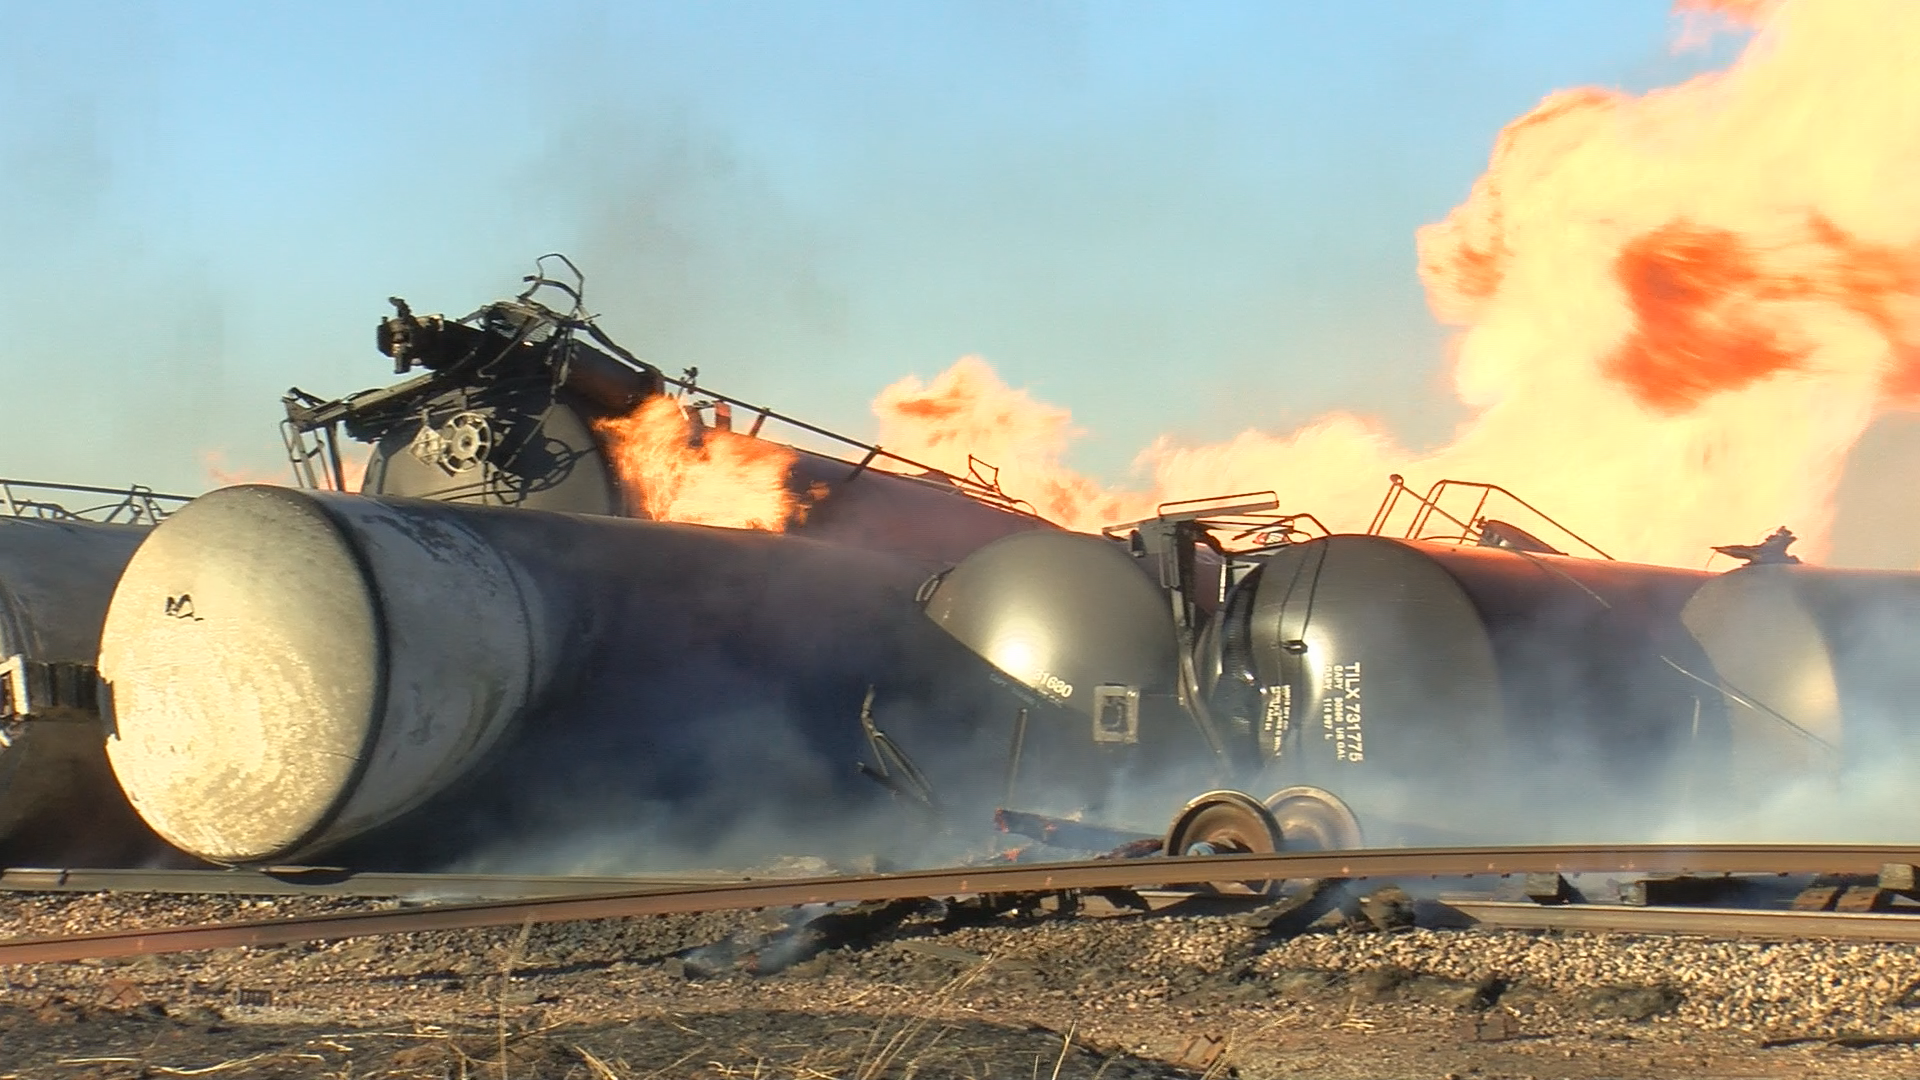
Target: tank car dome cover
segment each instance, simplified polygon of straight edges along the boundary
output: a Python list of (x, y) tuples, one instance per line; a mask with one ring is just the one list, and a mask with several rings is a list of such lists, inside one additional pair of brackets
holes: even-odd
[(164, 838), (190, 853), (219, 863), (253, 863), (291, 859), (389, 819), (439, 789), (497, 738), (504, 720), (527, 699), (528, 632), (523, 604), (505, 567), (462, 529), (409, 520), (377, 500), (247, 485), (198, 498), (155, 529), (134, 555), (115, 593), (102, 637), (100, 670), (112, 689), (108, 757), (135, 810)]
[(924, 612), (944, 630), (1007, 675), (1046, 698), (1078, 712), (1094, 713), (1097, 686), (1122, 686), (1146, 693), (1170, 693), (1175, 683), (1178, 659), (1176, 637), (1167, 596), (1124, 549), (1112, 541), (1077, 533), (1038, 531), (1011, 535), (992, 542), (961, 561), (934, 587)]

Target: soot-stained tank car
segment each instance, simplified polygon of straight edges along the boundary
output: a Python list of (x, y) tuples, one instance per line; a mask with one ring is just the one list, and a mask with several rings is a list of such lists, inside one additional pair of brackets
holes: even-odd
[[(616, 516), (648, 517), (643, 500), (623, 486), (608, 456), (619, 452), (591, 421), (599, 410), (568, 393), (543, 389), (534, 392), (484, 393), (462, 390), (421, 400), (377, 436), (361, 490), (365, 493)], [(785, 525), (788, 532), (813, 539), (937, 561), (951, 561), (1000, 536), (1053, 526), (1028, 513), (974, 498), (941, 473), (910, 475), (866, 467), (802, 449), (782, 446), (793, 458), (784, 475), (785, 486), (804, 513)], [(539, 448), (481, 457), (424, 460), (417, 451), (422, 430), (435, 434), (429, 445), (454, 445), (476, 431), (508, 433)]]
[(0, 865), (85, 866), (127, 864), (164, 858), (168, 849), (130, 809), (107, 765), (94, 673), (101, 628), (115, 581), (148, 530), (143, 526), (31, 517), (0, 517)]
[[(790, 532), (825, 541), (948, 563), (1008, 533), (1053, 527), (973, 477), (957, 478), (694, 384), (694, 375), (674, 380), (611, 340), (575, 304), (570, 312), (549, 308), (538, 299), (553, 289), (577, 300), (580, 287), (535, 274), (527, 293), (487, 305), (463, 319), (416, 315), (397, 299), (398, 314), (382, 322), (377, 342), (399, 373), (424, 372), (403, 382), (327, 403), (296, 390), (287, 397), (289, 446), (307, 471), (322, 452), (305, 441), (317, 431), (329, 447), (336, 431), (373, 444), (361, 488), (364, 493), (580, 513), (648, 517), (646, 494), (622, 476), (625, 448), (607, 424), (668, 395), (690, 428), (688, 438), (732, 440), (741, 456), (776, 454), (789, 460), (782, 480), (798, 512), (785, 524)], [(758, 437), (768, 420), (786, 432), (827, 443), (856, 462)], [(328, 486), (324, 469), (311, 486)]]
[[(998, 680), (1017, 689), (1026, 702), (1027, 718), (1010, 752), (1008, 798), (1016, 803), (1061, 811), (1083, 809), (1122, 822), (1141, 809), (1152, 824), (1180, 783), (1205, 787), (1219, 765), (1203, 730), (1179, 699), (1180, 640), (1168, 595), (1125, 546), (1107, 538), (1064, 532), (1029, 532), (1006, 537), (980, 548), (935, 582), (926, 595), (925, 612), (931, 621), (993, 667)], [(1149, 810), (1135, 807), (1128, 795), (1145, 795), (1168, 784)]]
[(1478, 840), (1637, 837), (1726, 754), (1727, 719), (1708, 658), (1680, 623), (1680, 611), (1708, 575), (1699, 572), (1508, 549), (1360, 535), (1337, 535), (1283, 547), (1235, 586), (1202, 639), (1200, 684), (1210, 715), (1251, 762), (1249, 782), (1261, 795), (1302, 784), (1331, 793), (1356, 810), (1373, 844), (1468, 835)]
[[(873, 851), (876, 832), (900, 836), (898, 811), (858, 817), (887, 791), (853, 768), (881, 738), (910, 755), (942, 792), (963, 792), (971, 703), (939, 688), (942, 674), (973, 660), (920, 616), (913, 595), (935, 566), (911, 559), (754, 531), (261, 487), (233, 487), (204, 496), (159, 526), (131, 560), (109, 611), (100, 657), (117, 718), (107, 749), (116, 775), (144, 820), (181, 849), (222, 864), (286, 863), (352, 844), (353, 865), (425, 869), (517, 848), (489, 866), (557, 870), (560, 849), (605, 836), (596, 866), (616, 868), (829, 849)], [(862, 730), (861, 702), (872, 685), (882, 734)]]
[(1696, 591), (1681, 614), (1683, 621), (1712, 662), (1722, 686), (1732, 740), (1728, 771), (1733, 790), (1745, 796), (1798, 777), (1841, 778), (1909, 763), (1920, 744), (1920, 726), (1914, 719), (1920, 684), (1920, 574), (1826, 568), (1781, 561), (1761, 561), (1712, 577)]

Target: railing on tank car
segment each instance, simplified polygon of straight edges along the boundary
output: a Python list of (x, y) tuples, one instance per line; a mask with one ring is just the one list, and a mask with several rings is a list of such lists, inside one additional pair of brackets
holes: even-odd
[(1331, 530), (1311, 513), (1282, 513), (1277, 510), (1278, 498), (1274, 490), (1211, 496), (1160, 503), (1153, 518), (1104, 526), (1101, 532), (1113, 540), (1149, 524), (1189, 523), (1214, 537), (1224, 556), (1251, 555), (1333, 534)]
[[(959, 476), (831, 430), (697, 384), (698, 367), (685, 369), (682, 378), (675, 379), (614, 341), (597, 324), (585, 305), (585, 274), (563, 253), (545, 253), (535, 261), (535, 272), (522, 278), (527, 286), (511, 304), (534, 317), (510, 342), (515, 345), (541, 332), (557, 342), (582, 332), (616, 361), (657, 377), (662, 385), (671, 387), (695, 421), (731, 431), (735, 407), (754, 417), (744, 434), (758, 439), (769, 420), (830, 441), (842, 450), (826, 455), (841, 460), (846, 449), (859, 452), (859, 461), (849, 461), (849, 481), (858, 478), (879, 460), (897, 462), (912, 471), (885, 470), (908, 478), (947, 483), (966, 496), (1010, 512), (1038, 517), (1033, 503), (1007, 495), (999, 486), (997, 468), (969, 455), (967, 476)], [(358, 401), (372, 403), (416, 384), (404, 384), (329, 401), (293, 387), (282, 399), (288, 417), (280, 425), (297, 486), (310, 489), (345, 490), (345, 475), (339, 446), (340, 426)], [(566, 304), (556, 309), (537, 298), (546, 289), (568, 298)], [(549, 265), (562, 265), (572, 280), (563, 280)], [(473, 320), (497, 305), (488, 305), (461, 321)], [(404, 317), (412, 318), (403, 301), (396, 300)]]
[(859, 461), (846, 461), (852, 468), (848, 480), (856, 478), (880, 460), (892, 461), (915, 471), (893, 473), (913, 478), (917, 473), (942, 478), (967, 496), (1003, 509), (1036, 515), (1032, 502), (1007, 495), (999, 486), (998, 467), (968, 454), (969, 475), (962, 477), (832, 430), (778, 412), (767, 406), (754, 404), (697, 384), (698, 369), (688, 369), (681, 380), (662, 374), (662, 382), (679, 390), (688, 410), (701, 417), (701, 422), (719, 430), (734, 431), (735, 408), (753, 417), (744, 434), (753, 438), (761, 438), (764, 425), (770, 420), (860, 453)]
[[(971, 498), (1007, 511), (1038, 516), (1032, 502), (1008, 495), (999, 485), (998, 467), (968, 454), (968, 475), (960, 476), (834, 431), (697, 384), (692, 378), (678, 379), (662, 375), (662, 382), (677, 389), (689, 414), (707, 429), (733, 432), (736, 410), (753, 416), (744, 434), (752, 438), (768, 438), (762, 433), (769, 420), (860, 453), (857, 461), (837, 453), (824, 454), (843, 461), (851, 468), (847, 480), (853, 480), (882, 460), (906, 466), (905, 470), (884, 470), (893, 475), (945, 483)], [(313, 490), (345, 490), (344, 468), (339, 446), (339, 419), (306, 422), (303, 416), (317, 414), (335, 404), (295, 388), (282, 399), (290, 416), (279, 424), (297, 487)], [(475, 494), (482, 492), (485, 482), (475, 485)]]
[[(1576, 546), (1610, 562), (1613, 557), (1568, 527), (1505, 488), (1489, 483), (1448, 479), (1437, 480), (1423, 496), (1409, 488), (1401, 475), (1392, 473), (1387, 493), (1366, 530), (1368, 535), (1386, 536), (1403, 494), (1414, 500), (1412, 516), (1400, 537), (1411, 540), (1432, 540), (1466, 544), (1487, 544), (1511, 546), (1489, 536), (1501, 526), (1518, 532), (1518, 528), (1488, 517), (1486, 511), (1489, 500), (1498, 495), (1546, 525)], [(1467, 493), (1474, 498), (1472, 508), (1462, 516), (1450, 512), (1440, 504), (1452, 490)], [(1436, 516), (1458, 530), (1434, 527)], [(1547, 550), (1561, 554), (1569, 552), (1549, 546)], [(1526, 538), (1545, 544), (1528, 533)]]
[(1193, 550), (1198, 546), (1210, 547), (1221, 559), (1223, 569), (1214, 601), (1223, 600), (1228, 589), (1271, 554), (1283, 548), (1333, 534), (1313, 513), (1279, 513), (1277, 492), (1270, 490), (1204, 497), (1158, 504), (1154, 518), (1106, 526), (1101, 533), (1109, 539), (1128, 542), (1136, 555), (1157, 561), (1162, 585), (1190, 597)]
[[(753, 417), (743, 434), (760, 439), (769, 421), (825, 440), (839, 448), (858, 452), (857, 461), (842, 453), (825, 453), (849, 465), (848, 481), (858, 478), (878, 461), (895, 462), (907, 468), (883, 470), (893, 475), (948, 484), (968, 498), (1011, 512), (1037, 516), (1033, 503), (1007, 494), (1000, 487), (997, 467), (969, 454), (967, 476), (954, 474), (843, 434), (697, 384), (697, 370), (689, 370), (687, 378), (660, 377), (665, 384), (676, 389), (688, 412), (709, 429), (734, 431), (736, 411)], [(339, 442), (341, 420), (337, 412), (347, 399), (331, 402), (295, 388), (282, 399), (289, 415), (280, 426), (297, 487), (313, 490), (346, 490), (344, 470)]]
[[(0, 478), (0, 517), (30, 518), (122, 524), (157, 524), (192, 497), (156, 492), (142, 485), (117, 488)], [(110, 501), (89, 503), (75, 508), (76, 496), (105, 497)]]

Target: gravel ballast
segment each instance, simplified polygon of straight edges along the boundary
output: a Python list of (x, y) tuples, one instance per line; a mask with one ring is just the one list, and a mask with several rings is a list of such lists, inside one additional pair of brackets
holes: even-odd
[[(873, 933), (755, 976), (783, 919), (773, 913), (729, 913), (432, 933), (72, 964), (0, 967), (0, 1076), (163, 1076), (219, 1066), (218, 1077), (532, 1075), (596, 1077), (777, 1075), (1058, 1076), (1912, 1076), (1920, 1074), (1920, 991), (1920, 947), (1408, 928), (1382, 933), (1360, 920), (1284, 938), (1230, 917), (1057, 918), (1004, 915), (978, 925), (932, 910), (878, 924)], [(0, 934), (8, 937), (396, 906), (391, 902), (330, 898), (246, 898), (0, 893)]]

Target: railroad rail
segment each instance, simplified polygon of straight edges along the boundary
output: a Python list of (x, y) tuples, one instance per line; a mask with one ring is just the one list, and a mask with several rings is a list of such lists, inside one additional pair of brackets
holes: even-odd
[(244, 896), (330, 896), (440, 900), (523, 899), (536, 896), (601, 894), (751, 880), (740, 872), (691, 870), (667, 874), (636, 876), (584, 876), (353, 872), (330, 867), (290, 867), (265, 870), (227, 869), (0, 868), (0, 892), (133, 892)]
[(1607, 904), (1573, 904), (1546, 906), (1523, 902), (1450, 898), (1441, 903), (1475, 925), (1501, 929), (1606, 932), (1645, 934), (1685, 934), (1726, 938), (1790, 939), (1829, 939), (1920, 944), (1920, 915), (1837, 911), (1749, 910), (1716, 907), (1630, 906)]
[[(1499, 876), (1530, 873), (1877, 874), (1885, 864), (1920, 864), (1920, 847), (1873, 845), (1720, 845), (1556, 846), (1402, 849), (1093, 860), (1044, 864), (1014, 864), (869, 875), (763, 880), (688, 886), (657, 885), (611, 893), (434, 905), (399, 911), (343, 912), (288, 919), (108, 931), (0, 941), (0, 964), (51, 962), (536, 923), (947, 896), (1135, 888), (1225, 881)], [(1877, 916), (1870, 925), (1920, 928), (1920, 916)], [(1860, 925), (1858, 916), (1812, 920), (1818, 926)]]

